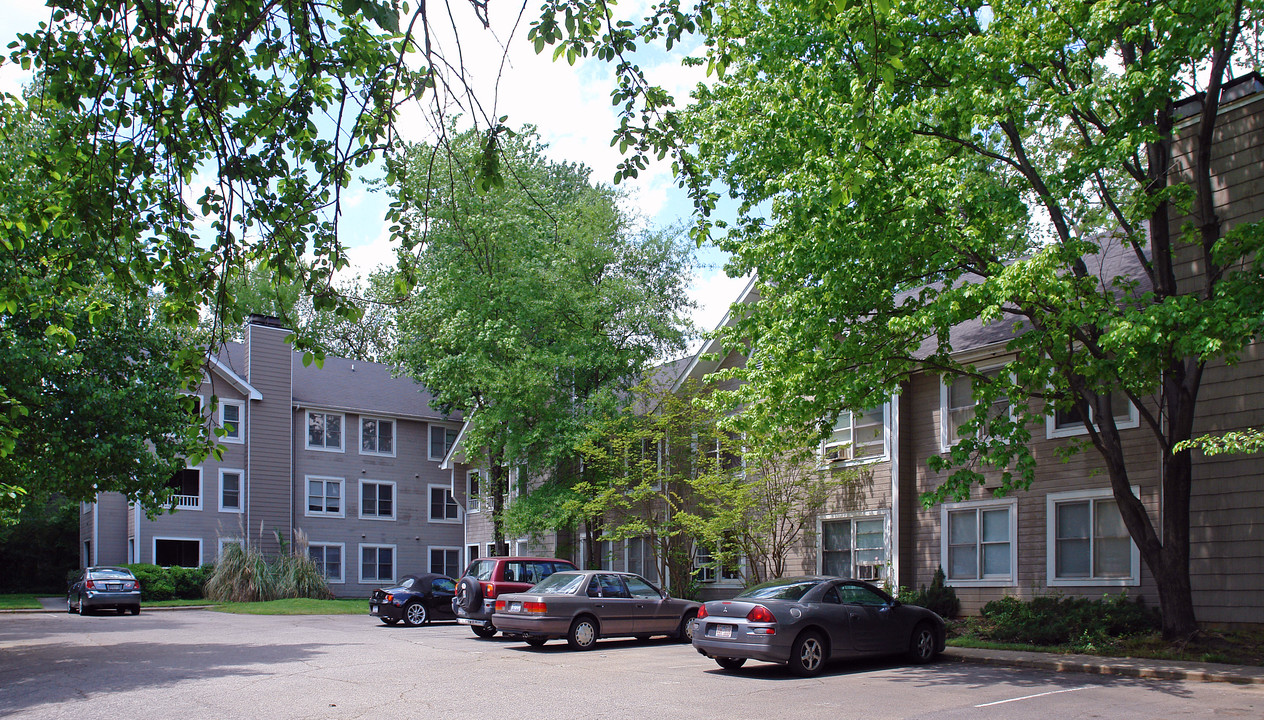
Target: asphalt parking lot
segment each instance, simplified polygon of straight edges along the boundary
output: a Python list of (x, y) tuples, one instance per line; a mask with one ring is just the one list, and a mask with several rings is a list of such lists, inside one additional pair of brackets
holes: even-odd
[(882, 660), (833, 664), (820, 678), (800, 679), (771, 664), (752, 664), (738, 674), (727, 674), (687, 646), (667, 641), (602, 641), (593, 652), (575, 653), (559, 641), (534, 651), (521, 642), (476, 639), (467, 628), (445, 623), (416, 629), (384, 626), (367, 616), (241, 616), (199, 610), (123, 616), (15, 615), (0, 617), (0, 716), (27, 718), (336, 718), (421, 717), (533, 720), (615, 718), (991, 718), (1106, 717), (1113, 718), (1264, 717), (1264, 686), (1103, 677), (946, 662), (916, 668)]

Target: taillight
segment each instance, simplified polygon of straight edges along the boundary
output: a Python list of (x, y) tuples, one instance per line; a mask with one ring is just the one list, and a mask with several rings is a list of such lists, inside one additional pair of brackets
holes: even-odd
[(749, 622), (770, 623), (776, 622), (774, 616), (766, 607), (757, 605), (749, 612), (746, 618)]
[(502, 600), (496, 600), (494, 607), (496, 612), (502, 612), (506, 610), (507, 606), (506, 601)]
[(384, 601), (388, 603), (393, 601), (393, 594), (387, 593), (385, 596)]
[(141, 585), (138, 580), (133, 583), (133, 589), (137, 591), (141, 590)]
[(523, 602), (523, 609), (525, 612), (542, 614), (547, 612), (547, 607), (545, 602)]
[(91, 590), (95, 589), (95, 586), (94, 581), (90, 580), (86, 580), (88, 581), (85, 581), (85, 588)]
[(696, 618), (698, 619), (702, 619), (707, 617), (709, 613), (708, 612), (705, 605), (702, 605), (699, 609)]
[(492, 599), (496, 597), (496, 588), (494, 583), (484, 583), (484, 596), (489, 599)]

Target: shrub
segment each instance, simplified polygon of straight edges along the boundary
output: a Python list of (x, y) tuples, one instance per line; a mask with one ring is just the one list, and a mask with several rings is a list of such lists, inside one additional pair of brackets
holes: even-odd
[(244, 548), (238, 544), (226, 545), (206, 584), (206, 597), (217, 602), (250, 602), (302, 597), (321, 599), (332, 599), (333, 595), (319, 569), (306, 553), (306, 542), (295, 542), (294, 552), (285, 554), (271, 560), (256, 548)]
[(1064, 645), (1073, 648), (1091, 649), (1112, 643), (1114, 639), (1153, 632), (1161, 626), (1158, 612), (1146, 607), (1142, 599), (1130, 600), (1125, 593), (1115, 596), (1107, 595), (1098, 600), (1053, 595), (1037, 597), (1027, 602), (1009, 596), (985, 604), (980, 612), (981, 620), (973, 633), (981, 639), (1051, 646)]
[(203, 597), (204, 586), (213, 566), (205, 565), (195, 568), (188, 568), (176, 566), (166, 568), (151, 564), (131, 564), (125, 566), (133, 573), (141, 584), (143, 601), (157, 601), (177, 599), (197, 599)]
[(901, 600), (910, 604), (921, 606), (931, 610), (945, 619), (951, 619), (957, 616), (960, 610), (960, 603), (953, 588), (946, 585), (946, 576), (941, 565), (936, 571), (929, 588), (923, 585), (920, 590), (906, 592), (901, 594)]

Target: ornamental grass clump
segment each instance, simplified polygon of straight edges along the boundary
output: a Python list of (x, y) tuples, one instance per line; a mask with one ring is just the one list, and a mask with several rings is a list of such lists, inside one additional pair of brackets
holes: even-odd
[(321, 571), (307, 554), (307, 541), (300, 531), (296, 531), (295, 542), (291, 549), (282, 544), (282, 555), (270, 559), (256, 547), (246, 548), (239, 544), (226, 545), (205, 587), (206, 598), (215, 602), (255, 602), (291, 598), (331, 599), (333, 596)]

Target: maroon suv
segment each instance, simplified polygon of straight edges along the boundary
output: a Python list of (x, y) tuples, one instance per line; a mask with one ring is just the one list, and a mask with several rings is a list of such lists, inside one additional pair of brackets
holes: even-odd
[(491, 557), (476, 560), (470, 563), (457, 584), (456, 593), (451, 604), (459, 624), (469, 625), (475, 634), (482, 638), (490, 638), (498, 632), (491, 620), (494, 611), (495, 599), (499, 594), (524, 592), (556, 571), (577, 569), (570, 561), (560, 559), (528, 557)]

